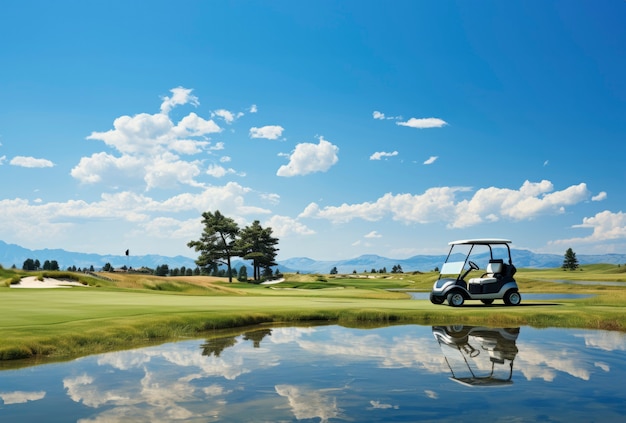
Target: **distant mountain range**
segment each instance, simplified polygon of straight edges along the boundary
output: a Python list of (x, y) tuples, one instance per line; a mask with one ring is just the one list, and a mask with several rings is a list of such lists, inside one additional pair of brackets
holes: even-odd
[[(195, 259), (183, 256), (170, 257), (158, 255), (128, 256), (124, 254), (116, 255), (104, 255), (74, 252), (70, 252), (60, 249), (52, 249), (32, 250), (0, 241), (0, 264), (7, 269), (14, 265), (21, 269), (26, 259), (39, 260), (42, 265), (47, 260), (56, 260), (60, 268), (64, 270), (71, 266), (83, 269), (93, 267), (99, 271), (107, 262), (115, 268), (126, 266), (137, 269), (143, 267), (154, 269), (165, 264), (171, 269), (184, 267), (196, 268)], [(368, 272), (374, 269), (378, 271), (385, 268), (389, 273), (394, 266), (400, 266), (404, 272), (419, 271), (425, 272), (441, 266), (446, 259), (446, 255), (418, 255), (405, 259), (395, 259), (372, 254), (344, 260), (333, 260), (319, 261), (304, 257), (292, 258), (278, 261), (278, 269), (283, 273), (317, 273), (326, 274), (336, 267), (339, 273)], [(512, 249), (513, 263), (519, 268), (556, 268), (562, 265), (564, 256), (555, 254), (540, 254), (525, 250)], [(626, 254), (582, 255), (576, 255), (580, 264), (626, 264)], [(236, 257), (232, 263), (233, 268), (238, 269), (243, 265), (247, 266), (249, 275), (252, 271), (250, 263)]]

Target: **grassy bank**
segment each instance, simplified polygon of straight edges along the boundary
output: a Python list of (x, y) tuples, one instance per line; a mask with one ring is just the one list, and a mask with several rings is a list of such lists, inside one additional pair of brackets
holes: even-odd
[(301, 322), (312, 321), (333, 322), (347, 326), (366, 326), (386, 324), (411, 323), (432, 325), (451, 324), (469, 324), (498, 326), (575, 327), (626, 331), (626, 314), (623, 310), (626, 300), (626, 287), (570, 285), (548, 281), (585, 273), (583, 280), (626, 280), (621, 268), (614, 266), (585, 269), (581, 272), (545, 271), (520, 271), (517, 276), (523, 294), (531, 292), (554, 292), (585, 293), (593, 296), (584, 299), (551, 301), (523, 301), (519, 307), (504, 307), (500, 302), (488, 307), (472, 302), (461, 308), (454, 308), (443, 305), (436, 306), (425, 300), (413, 300), (404, 292), (389, 292), (387, 289), (429, 291), (436, 277), (435, 273), (391, 275), (348, 275), (333, 277), (326, 275), (289, 275), (284, 283), (273, 285), (258, 285), (246, 283), (228, 283), (220, 278), (198, 277), (160, 278), (147, 275), (107, 274), (100, 278), (67, 274), (46, 274), (47, 277), (75, 278), (86, 286), (66, 289), (23, 289), (9, 288), (10, 283), (23, 274), (4, 270), (0, 274), (0, 360), (72, 357), (145, 345), (188, 337), (208, 336), (212, 330), (265, 323)]

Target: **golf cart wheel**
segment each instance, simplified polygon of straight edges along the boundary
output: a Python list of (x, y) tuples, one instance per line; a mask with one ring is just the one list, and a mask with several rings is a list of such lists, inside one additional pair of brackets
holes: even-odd
[(495, 301), (492, 299), (484, 299), (480, 301), (482, 302), (482, 303), (486, 305), (490, 305)]
[(514, 290), (510, 290), (505, 293), (505, 295), (503, 299), (505, 304), (508, 305), (519, 305), (521, 302), (521, 296), (518, 291)]
[(460, 291), (454, 291), (448, 294), (447, 299), (448, 305), (455, 307), (459, 307), (463, 305), (465, 299), (463, 295)]
[(445, 300), (445, 298), (444, 297), (436, 296), (431, 293), (430, 298), (431, 303), (438, 305), (443, 303)]

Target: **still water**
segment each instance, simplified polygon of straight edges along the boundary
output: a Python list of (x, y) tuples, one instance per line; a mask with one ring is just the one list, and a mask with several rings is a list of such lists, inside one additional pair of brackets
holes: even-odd
[(50, 364), (0, 372), (0, 422), (290, 422), (462, 422), (466, 421), (525, 422), (624, 422), (626, 397), (626, 334), (606, 331), (520, 328), (501, 329), (465, 326), (440, 327), (405, 325), (358, 330), (339, 326), (261, 327), (202, 340), (191, 340), (152, 347), (85, 357), (70, 362)]

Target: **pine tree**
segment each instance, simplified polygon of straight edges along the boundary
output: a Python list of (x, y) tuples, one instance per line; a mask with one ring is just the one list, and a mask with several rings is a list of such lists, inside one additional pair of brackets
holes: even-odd
[(576, 257), (576, 255), (572, 248), (568, 248), (565, 253), (563, 262), (562, 267), (564, 270), (568, 270), (572, 271), (577, 269), (579, 266), (578, 261)]

